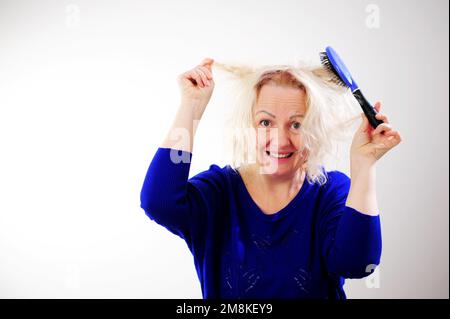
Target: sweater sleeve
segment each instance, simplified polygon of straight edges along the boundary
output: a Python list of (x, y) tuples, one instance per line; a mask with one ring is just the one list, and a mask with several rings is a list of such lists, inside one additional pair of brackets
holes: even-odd
[(329, 274), (341, 276), (345, 278), (362, 278), (371, 274), (380, 263), (382, 242), (381, 237), (380, 217), (367, 215), (345, 205), (350, 187), (350, 178), (338, 171), (328, 173), (329, 179), (324, 189), (321, 206), (320, 234), (322, 245), (322, 256), (324, 260)]
[(208, 212), (218, 206), (221, 198), (220, 169), (217, 165), (211, 165), (209, 170), (188, 179), (192, 153), (175, 149), (159, 147), (151, 162), (144, 180), (140, 196), (141, 206), (148, 217), (185, 240), (190, 248), (204, 238), (209, 219)]

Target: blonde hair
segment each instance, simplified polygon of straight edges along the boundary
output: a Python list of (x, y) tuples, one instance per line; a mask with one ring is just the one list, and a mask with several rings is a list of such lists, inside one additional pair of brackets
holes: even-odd
[(334, 141), (344, 140), (348, 138), (349, 128), (360, 115), (360, 108), (349, 89), (336, 85), (327, 70), (320, 66), (298, 65), (294, 66), (288, 65), (265, 66), (257, 67), (238, 65), (232, 65), (218, 62), (214, 62), (213, 67), (231, 76), (234, 83), (233, 92), (236, 98), (232, 112), (227, 125), (229, 140), (228, 147), (231, 154), (231, 166), (234, 170), (241, 165), (255, 160), (255, 131), (253, 127), (252, 108), (256, 102), (262, 86), (271, 83), (303, 89), (306, 94), (306, 114), (301, 126), (304, 149), (307, 154), (306, 177), (310, 183), (324, 184), (327, 180), (325, 162), (326, 157), (333, 154)]

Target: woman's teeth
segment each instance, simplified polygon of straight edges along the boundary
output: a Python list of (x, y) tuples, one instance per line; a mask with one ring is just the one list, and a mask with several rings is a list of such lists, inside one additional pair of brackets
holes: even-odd
[(277, 158), (287, 158), (292, 156), (293, 154), (293, 152), (291, 153), (280, 154), (273, 152), (266, 151), (266, 154), (272, 157)]

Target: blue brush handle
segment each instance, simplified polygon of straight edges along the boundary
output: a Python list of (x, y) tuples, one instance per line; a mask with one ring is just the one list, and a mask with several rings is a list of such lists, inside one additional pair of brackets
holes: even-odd
[(373, 107), (367, 100), (359, 89), (356, 89), (353, 93), (353, 94), (361, 106), (371, 126), (375, 129), (378, 125), (383, 123), (383, 121), (376, 119), (375, 115), (377, 114), (376, 110)]

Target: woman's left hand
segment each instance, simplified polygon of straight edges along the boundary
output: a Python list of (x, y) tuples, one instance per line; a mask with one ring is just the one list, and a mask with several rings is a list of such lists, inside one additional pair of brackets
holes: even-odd
[(389, 123), (388, 117), (380, 112), (382, 103), (378, 102), (373, 106), (378, 113), (376, 114), (376, 118), (384, 122), (375, 129), (370, 125), (367, 118), (363, 112), (362, 114), (363, 122), (355, 134), (352, 142), (350, 155), (352, 160), (359, 161), (367, 161), (371, 163), (375, 163), (378, 160), (391, 149), (398, 145), (401, 141), (400, 133), (392, 127)]

